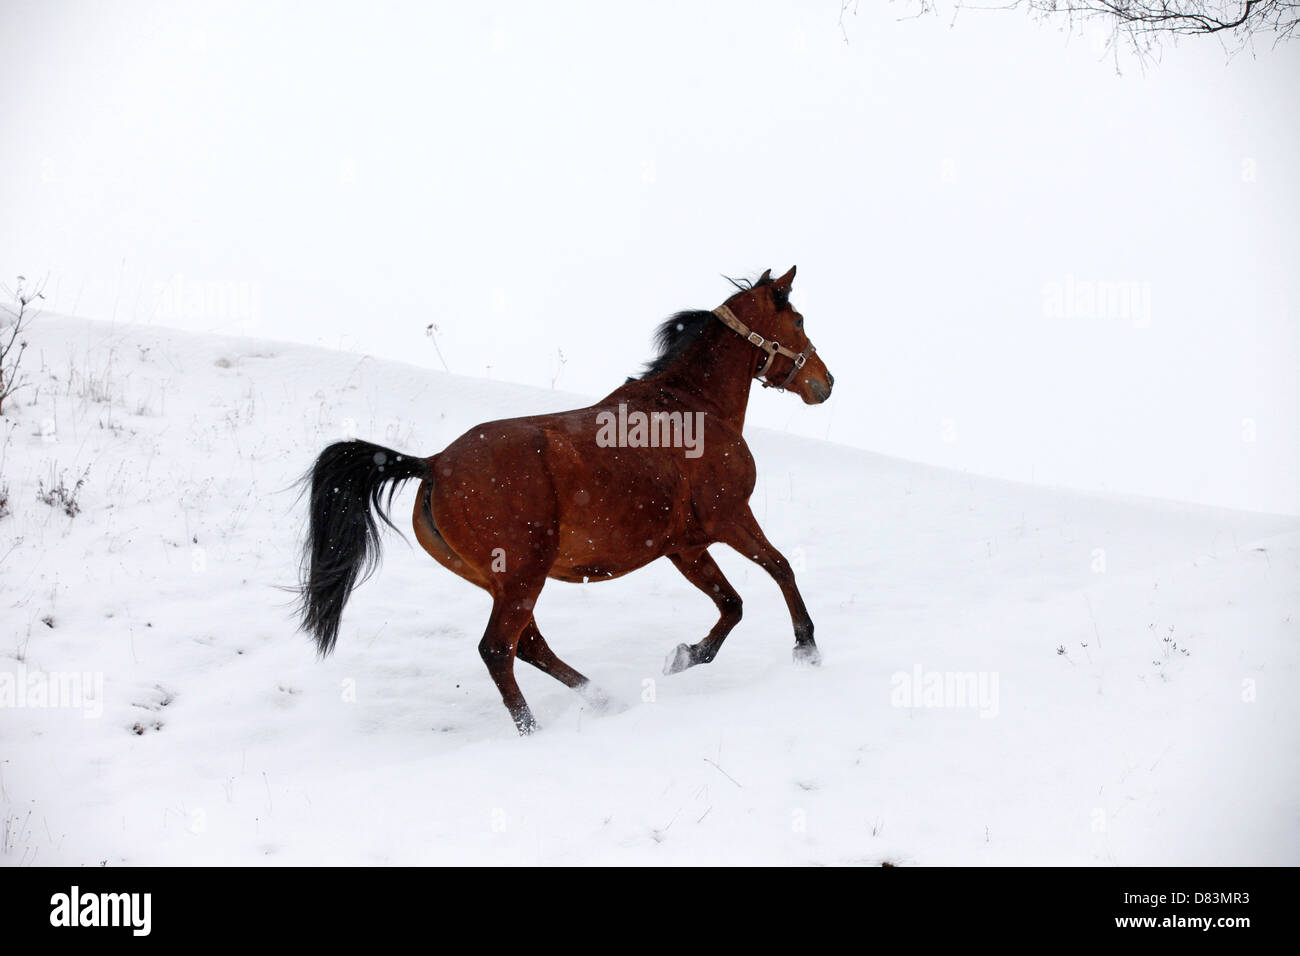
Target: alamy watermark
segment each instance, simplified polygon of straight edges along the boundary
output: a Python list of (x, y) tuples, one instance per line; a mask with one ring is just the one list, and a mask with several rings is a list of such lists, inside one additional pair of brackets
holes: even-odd
[(260, 282), (191, 279), (177, 273), (166, 282), (155, 282), (153, 288), (153, 315), (161, 319), (177, 319), (232, 323), (247, 329), (255, 328), (260, 322), (262, 313), (262, 290)]
[(79, 885), (72, 885), (68, 893), (56, 893), (50, 898), (51, 910), (49, 920), (52, 927), (114, 927), (129, 928), (136, 937), (150, 936), (152, 894), (148, 892), (97, 893), (81, 891)]
[(1082, 279), (1068, 273), (1062, 280), (1053, 280), (1044, 284), (1042, 292), (1042, 307), (1044, 316), (1050, 318), (1116, 320), (1129, 321), (1134, 328), (1148, 328), (1152, 319), (1152, 291), (1150, 282)]
[(617, 413), (609, 410), (599, 412), (596, 417), (598, 428), (596, 443), (599, 447), (658, 448), (663, 447), (684, 448), (686, 458), (698, 458), (703, 454), (704, 412), (672, 412), (656, 411), (648, 413), (637, 410), (629, 411), (625, 403), (619, 403)]
[(983, 672), (926, 671), (917, 663), (910, 672), (898, 671), (891, 676), (891, 705), (900, 708), (923, 708), (976, 709), (981, 718), (993, 718), (999, 715), (999, 677), (997, 672)]
[(21, 661), (15, 671), (0, 671), (0, 710), (13, 708), (56, 709), (81, 709), (86, 718), (97, 718), (103, 715), (103, 692), (104, 676), (102, 672), (73, 672), (29, 670)]

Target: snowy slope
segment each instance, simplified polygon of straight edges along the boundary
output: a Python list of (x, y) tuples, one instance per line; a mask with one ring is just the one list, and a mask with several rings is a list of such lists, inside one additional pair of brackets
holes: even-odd
[[(389, 532), (383, 570), (352, 597), (336, 655), (321, 663), (289, 612), (303, 513), (290, 486), (326, 442), (351, 434), (428, 455), (480, 420), (585, 404), (584, 398), (469, 379), (309, 347), (44, 317), (32, 331), (31, 388), (0, 420), (10, 515), (0, 518), (0, 674), (26, 688), (0, 711), (0, 861), (6, 865), (190, 863), (559, 863), (1080, 864), (1300, 863), (1298, 668), (1300, 519), (1055, 491), (967, 476), (765, 431), (749, 435), (761, 471), (753, 510), (796, 566), (826, 663), (816, 671), (792, 666), (790, 621), (774, 583), (726, 548), (714, 552), (746, 601), (746, 616), (715, 662), (666, 679), (661, 663), (677, 642), (699, 640), (715, 620), (713, 606), (666, 563), (600, 586), (547, 585), (536, 616), (554, 649), (617, 698), (619, 712), (596, 718), (564, 687), (522, 664), (517, 673), (544, 731), (519, 740), (476, 653), (488, 599)], [(39, 489), (88, 470), (75, 517), (38, 500)], [(103, 693), (42, 707), (35, 689), (75, 674)], [(925, 697), (928, 681), (971, 673), (985, 698)], [(918, 706), (900, 706), (919, 669)], [(405, 515), (415, 490), (408, 484), (395, 513)]]

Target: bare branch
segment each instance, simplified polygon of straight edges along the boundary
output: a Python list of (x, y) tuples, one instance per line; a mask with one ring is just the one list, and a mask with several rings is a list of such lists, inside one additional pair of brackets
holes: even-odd
[[(1062, 21), (1073, 31), (1089, 23), (1106, 24), (1110, 30), (1110, 45), (1117, 47), (1124, 42), (1142, 61), (1151, 58), (1157, 51), (1162, 38), (1217, 36), (1225, 39), (1225, 45), (1242, 49), (1256, 37), (1272, 37), (1274, 46), (1300, 33), (1300, 0), (990, 0), (984, 3), (952, 0), (953, 18), (962, 10), (980, 11), (1021, 9), (1040, 20)], [(913, 12), (908, 18), (939, 12), (943, 0), (900, 0), (901, 5)], [(841, 0), (840, 28), (843, 33), (845, 16), (856, 13), (856, 3)]]
[(14, 319), (8, 329), (0, 332), (0, 414), (3, 414), (4, 403), (7, 398), (25, 386), (20, 371), (20, 365), (28, 344), (23, 334), (37, 314), (32, 304), (44, 300), (43, 291), (45, 279), (29, 290), (24, 288), (25, 278), (19, 275), (16, 288), (11, 295), (17, 303), (17, 310), (9, 307), (4, 310)]

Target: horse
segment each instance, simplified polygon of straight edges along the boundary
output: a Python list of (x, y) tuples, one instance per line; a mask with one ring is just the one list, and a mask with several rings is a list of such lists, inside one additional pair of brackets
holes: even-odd
[(808, 405), (827, 401), (835, 381), (805, 333), (803, 316), (789, 303), (796, 268), (774, 280), (769, 269), (757, 281), (731, 280), (736, 291), (713, 311), (683, 311), (665, 320), (656, 332), (657, 355), (642, 371), (592, 406), (568, 411), (495, 421), (475, 426), (431, 458), (414, 457), (362, 440), (341, 441), (324, 448), (303, 481), (309, 488), (309, 526), (300, 578), (300, 628), (313, 636), (322, 658), (335, 648), (344, 606), (352, 590), (377, 569), (380, 551), (380, 520), (397, 530), (389, 516), (395, 491), (408, 480), (420, 479), (411, 521), (419, 544), (441, 565), (490, 594), (493, 606), (478, 650), (520, 735), (530, 735), (538, 726), (515, 680), (514, 661), (519, 658), (582, 694), (593, 708), (607, 707), (608, 696), (551, 651), (533, 615), (545, 581), (588, 582), (618, 578), (664, 557), (714, 602), (721, 616), (697, 644), (680, 644), (667, 656), (666, 675), (712, 661), (742, 616), (742, 600), (709, 553), (710, 545), (724, 543), (768, 572), (782, 590), (793, 623), (795, 663), (820, 664), (813, 625), (789, 562), (766, 538), (748, 503), (756, 482), (756, 465), (742, 434), (752, 380), (797, 395)]

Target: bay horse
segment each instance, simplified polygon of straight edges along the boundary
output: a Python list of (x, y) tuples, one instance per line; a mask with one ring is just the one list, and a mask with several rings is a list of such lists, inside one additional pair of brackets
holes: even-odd
[(722, 542), (762, 567), (779, 585), (792, 617), (796, 663), (820, 663), (813, 625), (788, 561), (765, 537), (748, 504), (756, 479), (755, 463), (742, 434), (752, 380), (793, 392), (809, 405), (827, 400), (835, 381), (805, 334), (803, 316), (789, 303), (795, 268), (775, 280), (768, 269), (756, 282), (732, 280), (737, 291), (715, 310), (681, 312), (666, 320), (657, 331), (658, 356), (644, 370), (594, 405), (570, 411), (490, 422), (474, 427), (433, 457), (417, 458), (358, 439), (329, 445), (309, 473), (309, 531), (299, 588), (302, 629), (313, 635), (322, 657), (334, 649), (348, 595), (378, 565), (380, 541), (377, 517), (395, 528), (388, 514), (396, 488), (409, 479), (421, 479), (412, 518), (416, 539), (440, 564), (491, 594), (492, 610), (478, 650), (520, 734), (529, 734), (538, 727), (512, 672), (516, 656), (579, 692), (595, 707), (609, 703), (604, 694), (552, 652), (534, 620), (534, 607), (547, 578), (579, 583), (617, 578), (664, 556), (717, 606), (721, 617), (697, 644), (679, 644), (663, 668), (668, 675), (712, 660), (742, 616), (742, 600), (708, 552), (709, 545)]

